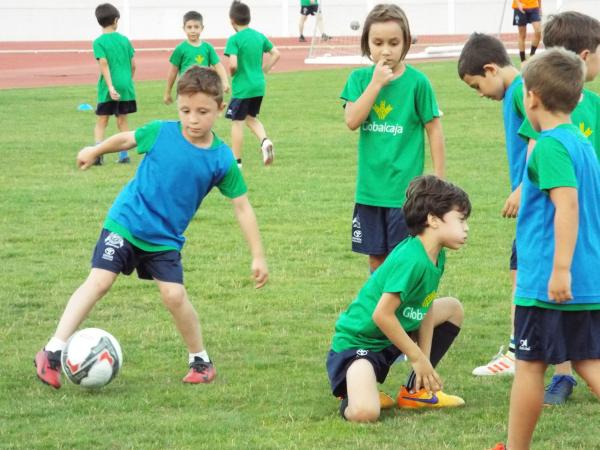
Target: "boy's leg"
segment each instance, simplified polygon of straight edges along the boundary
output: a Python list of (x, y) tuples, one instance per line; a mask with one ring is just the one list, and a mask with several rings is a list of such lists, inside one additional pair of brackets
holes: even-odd
[(578, 374), (585, 380), (592, 392), (600, 400), (600, 359), (591, 359), (589, 360), (573, 361), (572, 363), (573, 367)]
[(66, 342), (77, 329), (87, 316), (98, 300), (103, 297), (115, 281), (117, 274), (103, 269), (93, 268), (86, 280), (71, 296), (63, 312), (54, 335), (45, 347), (36, 356), (34, 361), (37, 369), (37, 376), (41, 381), (58, 389), (61, 385), (60, 378), (60, 355), (66, 346)]
[(262, 123), (256, 116), (248, 115), (245, 120), (246, 124), (253, 133), (258, 139), (261, 144), (261, 148), (263, 155), (263, 163), (267, 165), (271, 164), (274, 156), (273, 145), (272, 141), (268, 138), (264, 127)]
[(524, 26), (518, 26), (518, 46), (520, 58), (521, 62), (525, 61), (526, 57), (525, 56), (525, 48), (526, 34), (527, 30), (526, 29), (526, 25)]
[(244, 120), (232, 120), (231, 141), (231, 147), (235, 157), (239, 164), (241, 164), (243, 143), (243, 132)]
[(347, 394), (348, 404), (343, 414), (347, 420), (354, 422), (374, 422), (379, 418), (380, 412), (380, 400), (375, 371), (372, 364), (366, 359), (357, 359), (348, 367), (346, 375)]
[(572, 372), (571, 362), (567, 361), (555, 366), (554, 374), (550, 383), (545, 389), (544, 398), (544, 404), (549, 406), (563, 404), (565, 403), (572, 393), (573, 389), (577, 384)]
[[(116, 116), (117, 120), (117, 126), (120, 132), (124, 132), (129, 131), (128, 122), (128, 114), (121, 114)], [(123, 150), (119, 152), (118, 163), (126, 164), (130, 162), (130, 159), (127, 150)]]
[[(96, 115), (97, 118), (94, 130), (94, 140), (95, 144), (102, 142), (104, 138), (105, 131), (107, 127), (110, 115)], [(95, 165), (102, 165), (103, 161), (103, 157), (102, 156), (96, 159)]]
[(507, 447), (512, 450), (529, 450), (534, 430), (543, 406), (544, 386), (544, 375), (547, 365), (541, 361), (531, 361), (517, 360), (515, 376), (512, 387), (510, 401), (508, 435), (508, 443)]
[(530, 55), (534, 55), (541, 40), (542, 32), (541, 26), (541, 22), (537, 21), (536, 22), (532, 22), (532, 26), (534, 30), (534, 36), (532, 40), (531, 46)]
[(301, 42), (305, 42), (306, 40), (303, 34), (304, 27), (308, 16), (301, 13), (300, 15), (299, 26), (299, 41)]

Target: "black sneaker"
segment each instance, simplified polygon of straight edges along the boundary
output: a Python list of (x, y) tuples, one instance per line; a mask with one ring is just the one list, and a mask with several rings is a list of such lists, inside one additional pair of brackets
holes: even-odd
[(299, 42), (306, 42), (306, 40), (304, 36), (302, 35), (300, 35), (299, 40)]
[(99, 156), (95, 161), (93, 164), (93, 165), (100, 166), (104, 164), (104, 160), (103, 156)]
[(122, 164), (128, 164), (132, 161), (130, 161), (130, 157), (124, 157), (126, 158), (121, 158), (117, 160), (117, 163)]
[(323, 41), (327, 41), (332, 39), (332, 37), (324, 33), (323, 33), (321, 37), (321, 38)]

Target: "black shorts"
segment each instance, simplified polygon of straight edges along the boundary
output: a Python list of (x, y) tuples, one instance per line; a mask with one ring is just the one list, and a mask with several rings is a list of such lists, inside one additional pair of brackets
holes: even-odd
[(117, 116), (121, 115), (125, 115), (137, 112), (137, 105), (135, 99), (130, 101), (111, 101), (99, 103), (97, 105), (96, 111), (96, 115), (103, 116), (109, 116), (113, 115)]
[(135, 268), (140, 279), (155, 280), (183, 284), (183, 271), (180, 252), (173, 250), (150, 252), (141, 249), (133, 245), (121, 236), (103, 228), (94, 250), (91, 263), (92, 267), (106, 270), (115, 273), (122, 273), (129, 276)]
[(305, 16), (318, 14), (317, 13), (319, 9), (319, 5), (317, 4), (313, 4), (315, 5), (301, 6), (300, 14)]
[(402, 208), (390, 208), (365, 205), (356, 203), (354, 210), (352, 222), (352, 250), (355, 252), (370, 255), (385, 255), (391, 252), (395, 247), (399, 243), (407, 237), (409, 233)]
[(509, 267), (510, 270), (517, 270), (518, 262), (517, 255), (516, 240), (514, 239), (512, 243), (512, 247), (511, 252)]
[(529, 9), (524, 9), (524, 13), (517, 9), (514, 9), (513, 24), (515, 26), (525, 26), (528, 24), (536, 22), (540, 22), (541, 20), (540, 8), (533, 8)]
[(243, 99), (231, 98), (226, 113), (226, 118), (233, 120), (244, 120), (248, 116), (255, 117), (259, 114), (263, 96), (258, 97), (248, 98)]
[(515, 328), (516, 358), (520, 360), (533, 361), (542, 361), (548, 364), (557, 364), (567, 361), (574, 361), (592, 359), (600, 359), (600, 310), (588, 311), (563, 311), (534, 307), (517, 306), (515, 313)]
[(367, 359), (373, 366), (376, 376), (377, 382), (384, 383), (390, 368), (395, 361), (402, 353), (397, 347), (392, 345), (378, 352), (360, 349), (351, 349), (340, 352), (329, 351), (326, 364), (332, 392), (334, 396), (344, 398), (347, 394), (346, 379), (346, 375), (348, 368), (355, 360), (362, 359)]

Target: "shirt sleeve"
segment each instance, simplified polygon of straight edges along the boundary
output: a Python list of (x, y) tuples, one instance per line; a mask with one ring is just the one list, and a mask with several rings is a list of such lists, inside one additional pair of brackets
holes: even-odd
[(391, 268), (383, 284), (383, 291), (381, 292), (399, 294), (402, 299), (402, 294), (408, 293), (414, 285), (416, 285), (422, 277), (423, 271), (419, 266), (409, 259), (403, 259), (396, 262), (395, 266)]
[(267, 38), (264, 35), (263, 38), (263, 53), (267, 53), (271, 51), (272, 50), (274, 46), (272, 42)]
[(128, 40), (129, 46), (129, 55), (130, 59), (134, 57), (135, 53), (135, 50), (131, 42), (131, 41)]
[(153, 147), (158, 137), (162, 125), (162, 121), (156, 120), (158, 121), (152, 121), (137, 129), (134, 134), (137, 145), (137, 153), (140, 154), (148, 153)]
[(537, 140), (539, 137), (539, 132), (536, 131), (530, 123), (525, 115), (523, 122), (520, 127), (518, 131), (519, 136), (520, 136), (526, 140)]
[(540, 140), (536, 145), (531, 155), (528, 167), (528, 173), (532, 182), (542, 190), (546, 191), (560, 187), (578, 187), (577, 179), (575, 173), (573, 163), (567, 149), (559, 142), (553, 138), (548, 137)]
[(233, 55), (237, 55), (238, 53), (238, 46), (235, 38), (235, 34), (227, 40), (224, 52), (225, 57), (226, 56)]
[(429, 122), (433, 119), (440, 116), (439, 109), (433, 88), (429, 80), (424, 75), (417, 85), (415, 103), (417, 113), (422, 123), (425, 124)]
[(96, 40), (93, 43), (93, 48), (94, 56), (97, 60), (102, 58), (106, 59), (106, 55), (105, 50), (101, 43)]
[(226, 174), (217, 186), (220, 192), (225, 196), (231, 199), (237, 198), (247, 193), (247, 188), (242, 174), (234, 158), (230, 167)]
[(358, 71), (353, 71), (350, 75), (345, 85), (341, 94), (340, 93), (340, 98), (346, 101), (354, 102), (363, 94), (364, 90), (360, 84), (360, 75)]
[(182, 53), (179, 45), (173, 51), (169, 59), (169, 61), (172, 65), (177, 67), (179, 69), (181, 66)]
[(219, 63), (220, 59), (215, 50), (213, 46), (207, 43), (208, 63), (209, 66), (213, 66)]

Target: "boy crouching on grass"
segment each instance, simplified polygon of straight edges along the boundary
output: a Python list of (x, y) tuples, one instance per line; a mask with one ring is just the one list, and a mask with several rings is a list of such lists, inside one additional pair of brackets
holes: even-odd
[(35, 358), (38, 379), (56, 389), (60, 388), (60, 357), (68, 339), (77, 329), (95, 305), (109, 290), (120, 272), (129, 275), (136, 268), (139, 278), (155, 280), (164, 304), (170, 312), (189, 352), (189, 371), (182, 381), (186, 383), (209, 383), (216, 377), (216, 371), (204, 347), (198, 317), (183, 284), (183, 271), (180, 252), (185, 240), (183, 234), (206, 195), (215, 186), (232, 201), (234, 211), (252, 254), (252, 272), (258, 289), (268, 280), (268, 271), (255, 215), (246, 195), (247, 188), (231, 151), (211, 130), (224, 105), (221, 81), (215, 70), (194, 66), (183, 74), (177, 85), (177, 102), (180, 121), (154, 121), (135, 131), (120, 133), (93, 147), (86, 147), (79, 152), (77, 163), (82, 170), (89, 168), (100, 155), (138, 146), (136, 151), (145, 155), (134, 178), (123, 189), (109, 211), (92, 257), (92, 269), (87, 279), (72, 295), (64, 311), (54, 335)]
[(384, 262), (371, 276), (346, 311), (341, 314), (336, 323), (332, 346), (327, 359), (327, 368), (333, 395), (342, 398), (340, 413), (347, 420), (357, 422), (370, 422), (378, 419), (382, 407), (393, 406), (393, 402), (387, 395), (378, 392), (377, 383), (383, 383), (393, 362), (402, 354), (406, 355), (413, 368), (406, 385), (401, 388), (397, 400), (400, 408), (436, 408), (464, 405), (462, 398), (442, 393), (442, 380), (434, 368), (445, 354), (458, 334), (463, 320), (463, 310), (459, 300), (452, 298), (436, 298), (436, 293), (445, 263), (445, 248), (458, 249), (466, 242), (468, 231), (467, 219), (471, 210), (469, 198), (463, 190), (432, 175), (415, 178), (408, 187), (406, 201), (403, 207), (410, 236), (397, 245)]
[(529, 158), (523, 180), (521, 203), (517, 225), (517, 248), (519, 263), (514, 301), (516, 305), (515, 322), (516, 353), (517, 365), (511, 393), (508, 432), (508, 445), (498, 444), (496, 449), (524, 450), (529, 449), (536, 424), (541, 413), (544, 396), (544, 376), (548, 365), (571, 361), (574, 368), (598, 397), (600, 393), (600, 288), (597, 275), (600, 259), (600, 167), (591, 143), (571, 120), (571, 113), (580, 100), (585, 77), (584, 63), (576, 54), (561, 48), (554, 48), (532, 58), (523, 69), (525, 92), (524, 105), (529, 122), (540, 134)]

